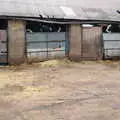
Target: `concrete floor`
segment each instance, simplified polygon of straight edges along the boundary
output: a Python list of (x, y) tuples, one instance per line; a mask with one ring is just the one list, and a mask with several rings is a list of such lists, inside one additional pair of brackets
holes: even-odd
[(29, 65), (25, 65), (13, 67), (14, 66), (8, 67), (1, 67), (0, 70), (0, 120), (120, 120), (120, 62), (113, 62), (109, 61), (103, 62), (104, 61), (94, 62), (86, 62), (74, 63), (64, 60), (66, 61), (49, 61), (44, 63), (40, 63)]

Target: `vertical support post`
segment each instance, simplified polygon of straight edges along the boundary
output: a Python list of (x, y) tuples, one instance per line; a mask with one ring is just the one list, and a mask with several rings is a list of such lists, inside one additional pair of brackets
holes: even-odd
[(75, 24), (70, 26), (69, 35), (70, 46), (69, 53), (69, 58), (72, 60), (79, 61), (81, 59), (82, 55), (82, 28), (79, 24)]
[(69, 30), (69, 25), (64, 26), (66, 27), (65, 36), (65, 56), (68, 57), (69, 57), (69, 46), (70, 48), (69, 43), (70, 43), (69, 40), (70, 35), (69, 37), (69, 32), (70, 28)]
[(8, 63), (14, 65), (23, 63), (25, 59), (25, 22), (21, 20), (9, 20), (8, 23)]
[(47, 61), (49, 59), (49, 55), (48, 44), (48, 35), (49, 33), (47, 31), (47, 45), (46, 43), (47, 47)]

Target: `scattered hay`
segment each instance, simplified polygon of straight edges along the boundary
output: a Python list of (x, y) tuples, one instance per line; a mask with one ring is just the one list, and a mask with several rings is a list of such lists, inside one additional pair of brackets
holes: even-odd
[(8, 97), (8, 99), (12, 99), (19, 100), (30, 97), (33, 95), (40, 95), (38, 94), (43, 93), (49, 90), (50, 86), (45, 85), (43, 86), (37, 86), (39, 87), (33, 86), (28, 86), (16, 85), (18, 84), (12, 85), (7, 84), (2, 88), (0, 90), (0, 96)]
[(44, 93), (44, 95), (47, 91), (47, 94), (49, 90), (49, 86), (45, 86), (37, 87), (30, 86), (26, 87), (23, 91), (19, 92), (17, 92), (13, 94), (6, 95), (6, 98), (7, 96), (9, 100), (20, 100), (31, 97), (32, 96), (37, 95), (38, 96), (42, 93)]
[(7, 84), (2, 88), (0, 90), (0, 94), (3, 95), (11, 95), (15, 93), (22, 92), (23, 92), (25, 88), (23, 87), (25, 86), (17, 85), (11, 85)]
[(43, 92), (49, 89), (49, 86), (38, 86), (40, 87), (28, 86), (30, 87), (26, 87), (25, 91), (24, 89), (23, 95), (27, 96), (31, 96), (33, 94), (40, 94), (38, 93)]
[(39, 63), (40, 66), (43, 67), (53, 67), (61, 65), (66, 65), (71, 64), (71, 61), (70, 61), (66, 59), (62, 60), (51, 60)]

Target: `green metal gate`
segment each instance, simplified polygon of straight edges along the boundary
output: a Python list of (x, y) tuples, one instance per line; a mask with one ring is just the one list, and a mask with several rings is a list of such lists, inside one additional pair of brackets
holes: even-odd
[(120, 33), (103, 33), (103, 37), (104, 49), (104, 58), (106, 59), (110, 58), (119, 57), (120, 59)]
[(66, 33), (64, 32), (41, 32), (37, 33), (27, 33), (27, 53), (28, 59), (35, 60), (33, 61), (43, 60), (57, 58), (62, 58), (66, 56), (67, 46), (67, 40)]

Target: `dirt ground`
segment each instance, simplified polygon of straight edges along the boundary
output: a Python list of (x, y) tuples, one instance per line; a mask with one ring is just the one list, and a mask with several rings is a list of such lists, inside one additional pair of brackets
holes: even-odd
[(0, 120), (120, 120), (120, 62), (105, 61), (89, 62), (91, 61), (82, 62), (74, 63), (76, 62), (71, 62), (67, 60), (52, 60), (47, 62), (17, 66), (0, 67)]

